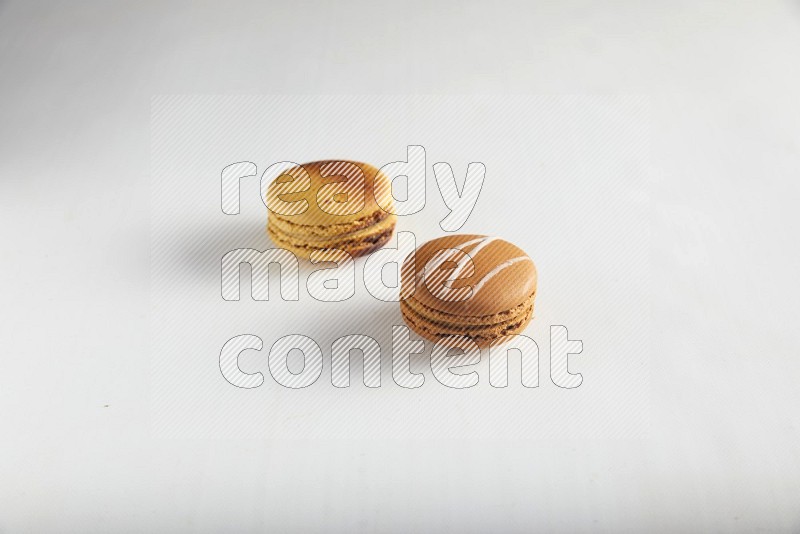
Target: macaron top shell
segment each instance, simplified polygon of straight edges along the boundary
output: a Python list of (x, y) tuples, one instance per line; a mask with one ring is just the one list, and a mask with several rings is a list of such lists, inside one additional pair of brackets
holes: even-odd
[(298, 225), (322, 225), (352, 223), (369, 217), (379, 220), (389, 215), (381, 206), (388, 207), (393, 205), (390, 181), (376, 167), (362, 162), (339, 160), (322, 160), (303, 164), (285, 171), (273, 180), (267, 190), (267, 204), (271, 215)]
[(508, 241), (493, 237), (478, 235), (451, 235), (429, 241), (418, 248), (404, 263), (402, 275), (402, 298), (412, 298), (411, 289), (415, 287), (413, 298), (422, 304), (439, 311), (460, 316), (485, 316), (500, 313), (529, 301), (535, 293), (537, 285), (537, 270), (531, 258), (522, 250)]

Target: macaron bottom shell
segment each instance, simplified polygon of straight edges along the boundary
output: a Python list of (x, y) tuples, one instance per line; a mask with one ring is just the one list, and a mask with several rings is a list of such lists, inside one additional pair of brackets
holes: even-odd
[(431, 341), (438, 341), (447, 336), (465, 336), (475, 341), (478, 346), (482, 348), (488, 347), (494, 340), (506, 336), (518, 334), (524, 331), (534, 316), (534, 299), (535, 295), (531, 295), (527, 301), (511, 309), (497, 314), (486, 316), (461, 316), (442, 312), (429, 307), (411, 297), (401, 302), (401, 312), (404, 320), (411, 329), (419, 335)]
[(293, 225), (290, 232), (286, 225), (272, 217), (268, 219), (267, 232), (270, 238), (278, 247), (286, 249), (300, 257), (307, 258), (316, 250), (333, 249), (343, 250), (355, 257), (367, 254), (384, 246), (392, 237), (396, 223), (396, 215), (389, 215), (376, 223), (351, 232), (331, 235), (319, 235), (315, 226)]

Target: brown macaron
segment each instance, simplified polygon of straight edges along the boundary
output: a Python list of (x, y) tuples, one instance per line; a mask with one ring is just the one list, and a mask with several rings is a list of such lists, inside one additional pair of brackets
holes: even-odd
[(498, 238), (476, 235), (452, 235), (429, 241), (418, 248), (404, 263), (402, 272), (401, 309), (404, 320), (419, 335), (433, 341), (452, 335), (469, 337), (484, 348), (497, 338), (522, 333), (532, 319), (537, 283), (537, 270), (531, 258), (515, 245)]
[(393, 206), (390, 183), (387, 177), (371, 165), (361, 162), (338, 160), (327, 160), (308, 163), (286, 170), (270, 184), (267, 193), (267, 206), (269, 210), (267, 231), (274, 244), (307, 259), (315, 250), (336, 249), (344, 250), (354, 256), (363, 255), (381, 247), (391, 239), (396, 223), (396, 215), (385, 211)]

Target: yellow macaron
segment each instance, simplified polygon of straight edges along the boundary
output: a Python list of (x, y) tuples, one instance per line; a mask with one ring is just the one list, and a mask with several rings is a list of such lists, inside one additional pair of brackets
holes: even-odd
[(316, 250), (341, 249), (355, 256), (363, 255), (381, 247), (391, 239), (396, 223), (396, 216), (388, 211), (393, 205), (390, 181), (374, 166), (361, 162), (341, 160), (325, 160), (308, 163), (286, 170), (270, 184), (267, 193), (267, 206), (269, 210), (267, 231), (274, 244), (307, 259)]

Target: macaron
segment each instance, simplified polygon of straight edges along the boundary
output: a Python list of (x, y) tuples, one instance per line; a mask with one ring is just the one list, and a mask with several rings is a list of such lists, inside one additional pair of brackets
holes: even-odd
[(405, 260), (402, 268), (401, 310), (405, 323), (419, 335), (435, 342), (446, 336), (465, 336), (473, 340), (481, 347), (489, 346), (495, 339), (523, 332), (533, 317), (537, 282), (537, 271), (533, 261), (525, 252), (513, 244), (500, 238), (477, 235), (450, 235), (426, 242)]
[(267, 206), (269, 210), (267, 229), (268, 235), (277, 246), (288, 250), (307, 259), (314, 251), (326, 249), (341, 249), (355, 256), (363, 255), (383, 246), (392, 238), (397, 216), (387, 211), (393, 204), (390, 180), (377, 168), (362, 162), (338, 160), (326, 160), (308, 163), (286, 170), (269, 185), (267, 192)]

